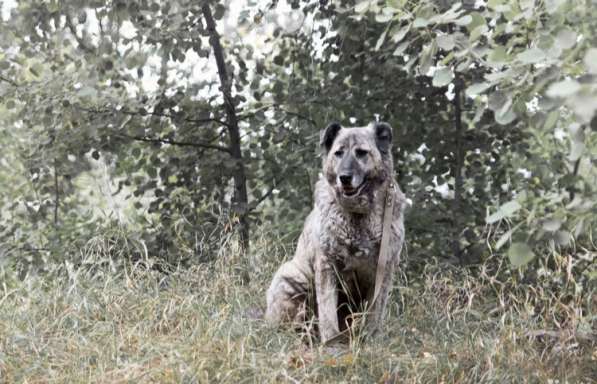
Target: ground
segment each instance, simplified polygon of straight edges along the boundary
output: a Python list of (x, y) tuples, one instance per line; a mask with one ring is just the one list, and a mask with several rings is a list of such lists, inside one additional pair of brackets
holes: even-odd
[[(21, 280), (7, 264), (0, 268), (0, 383), (89, 383), (153, 382), (158, 383), (314, 383), (337, 382), (388, 383), (519, 383), (592, 383), (597, 377), (597, 355), (595, 341), (563, 328), (554, 330), (554, 322), (541, 313), (554, 313), (548, 308), (539, 309), (531, 291), (509, 294), (481, 273), (472, 274), (453, 267), (431, 264), (416, 277), (401, 275), (393, 289), (385, 336), (369, 342), (356, 341), (340, 353), (304, 341), (291, 331), (268, 328), (263, 321), (253, 316), (255, 309), (264, 306), (264, 293), (278, 256), (254, 269), (250, 283), (243, 283), (234, 261), (227, 260), (186, 269), (180, 268), (168, 274), (147, 268), (145, 261), (115, 266), (105, 262), (79, 265), (63, 264), (44, 274), (32, 274)], [(576, 329), (582, 329), (583, 319), (576, 319)]]

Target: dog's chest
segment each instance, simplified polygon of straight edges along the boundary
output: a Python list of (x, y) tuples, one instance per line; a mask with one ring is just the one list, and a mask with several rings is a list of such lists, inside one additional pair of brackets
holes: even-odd
[(321, 240), (324, 253), (328, 259), (339, 271), (346, 272), (360, 272), (369, 274), (375, 272), (381, 239), (381, 225), (364, 219), (360, 220), (351, 220), (341, 217), (335, 217), (325, 220), (324, 235)]

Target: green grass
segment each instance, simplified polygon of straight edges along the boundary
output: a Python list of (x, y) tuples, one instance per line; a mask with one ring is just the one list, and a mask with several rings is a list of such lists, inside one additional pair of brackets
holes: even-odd
[(0, 272), (0, 383), (84, 383), (91, 382), (114, 383), (162, 382), (169, 383), (297, 383), (351, 382), (368, 383), (510, 383), (527, 382), (591, 383), (597, 376), (597, 355), (594, 341), (579, 332), (592, 318), (590, 313), (579, 314), (574, 302), (542, 298), (536, 290), (511, 288), (496, 282), (486, 273), (478, 272), (475, 276), (446, 266), (430, 265), (406, 284), (404, 276), (397, 282), (386, 324), (386, 336), (370, 342), (351, 344), (342, 355), (333, 355), (316, 344), (308, 345), (293, 332), (268, 328), (262, 321), (249, 315), (252, 308), (263, 307), (265, 290), (280, 255), (254, 257), (250, 284), (242, 285), (235, 259), (222, 256), (220, 262), (166, 274), (146, 268), (143, 263), (117, 268), (90, 262), (78, 267), (62, 265), (43, 275), (30, 275), (22, 281), (7, 265)]

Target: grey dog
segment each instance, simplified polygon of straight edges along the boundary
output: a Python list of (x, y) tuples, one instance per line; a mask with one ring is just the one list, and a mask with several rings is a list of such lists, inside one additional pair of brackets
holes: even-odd
[[(323, 153), (323, 172), (315, 187), (315, 206), (307, 218), (293, 259), (283, 264), (276, 273), (267, 292), (267, 307), (265, 318), (270, 324), (303, 323), (308, 320), (308, 313), (315, 314), (320, 337), (323, 342), (333, 340), (343, 331), (349, 328), (355, 312), (366, 313), (364, 327), (367, 336), (383, 330), (383, 320), (395, 269), (398, 263), (404, 240), (403, 214), (405, 206), (405, 197), (393, 179), (394, 171), (391, 151), (392, 143), (392, 127), (386, 123), (374, 123), (364, 127), (345, 128), (333, 122), (321, 134), (321, 145)], [(389, 240), (389, 261), (381, 272), (383, 277), (377, 295), (374, 300), (375, 285), (380, 248), (386, 193), (390, 193), (394, 201)]]

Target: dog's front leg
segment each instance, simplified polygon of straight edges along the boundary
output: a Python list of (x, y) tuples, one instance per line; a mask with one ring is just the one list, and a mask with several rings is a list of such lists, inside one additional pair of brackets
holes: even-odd
[(337, 313), (338, 301), (338, 294), (337, 290), (338, 284), (337, 277), (334, 269), (330, 264), (327, 259), (323, 257), (319, 257), (316, 262), (315, 269), (315, 285), (318, 309), (319, 327), (321, 338), (324, 343), (331, 339), (339, 333), (338, 317)]

